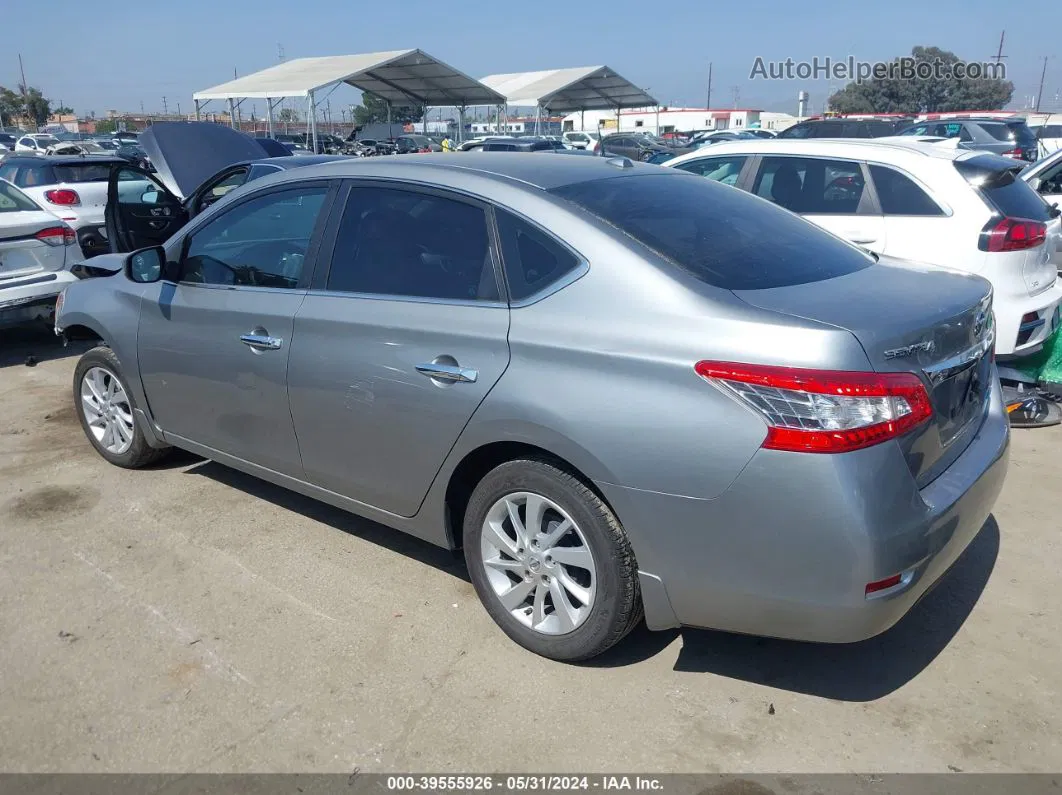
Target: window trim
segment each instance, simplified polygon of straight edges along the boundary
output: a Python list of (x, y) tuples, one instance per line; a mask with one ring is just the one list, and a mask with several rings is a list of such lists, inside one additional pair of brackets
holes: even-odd
[[(308, 287), (308, 295), (416, 303), (489, 308), (509, 308), (508, 291), (501, 263), (500, 244), (492, 205), (476, 195), (462, 191), (404, 179), (383, 177), (348, 177), (342, 179), (331, 206), (317, 255), (317, 264)], [(404, 191), (440, 197), (476, 207), (484, 211), (489, 246), (495, 281), (499, 296), (499, 300), (456, 299), (332, 290), (326, 288), (332, 265), (339, 229), (351, 190), (367, 187)]]
[[(925, 183), (903, 168), (889, 163), (868, 160), (864, 162), (865, 170), (865, 180), (872, 193), (872, 208), (876, 214), (884, 218), (949, 218), (954, 215), (954, 211), (948, 203), (942, 200), (938, 192), (933, 191)], [(885, 213), (882, 206), (870, 168), (871, 166), (891, 169), (910, 180), (928, 196), (937, 206), (941, 213), (936, 215)]]
[(176, 253), (176, 263), (182, 267), (192, 237), (207, 225), (233, 211), (246, 203), (271, 194), (310, 188), (325, 187), (325, 196), (308, 245), (302, 273), (295, 288), (280, 288), (249, 285), (222, 285), (206, 284), (167, 279), (164, 272), (162, 282), (184, 288), (233, 290), (250, 292), (265, 291), (272, 293), (306, 292), (320, 261), (322, 234), (335, 202), (338, 185), (336, 180), (311, 178), (277, 184), (252, 192), (225, 206), (219, 211), (213, 211), (225, 198), (198, 215), (173, 237), (166, 247), (167, 261)]

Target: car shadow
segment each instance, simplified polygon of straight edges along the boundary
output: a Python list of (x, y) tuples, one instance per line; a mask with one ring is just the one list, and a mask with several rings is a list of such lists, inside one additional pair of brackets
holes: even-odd
[(92, 348), (95, 343), (88, 341), (72, 341), (66, 347), (50, 326), (41, 323), (16, 326), (0, 329), (0, 368), (16, 366), (33, 366), (42, 362), (77, 356)]
[(1000, 533), (996, 519), (991, 515), (971, 544), (931, 591), (897, 624), (879, 636), (854, 644), (818, 644), (756, 637), (704, 630), (684, 629), (680, 631), (650, 632), (642, 626), (611, 650), (586, 665), (612, 667), (632, 664), (656, 655), (680, 633), (683, 645), (674, 666), (675, 671), (709, 673), (804, 694), (845, 701), (864, 702), (884, 697), (913, 679), (945, 649), (972, 611), (988, 583), (999, 553)]
[(185, 473), (206, 477), (230, 487), (267, 501), (277, 506), (302, 515), (369, 542), (433, 567), (465, 582), (470, 582), (462, 555), (442, 548), (413, 536), (343, 510), (209, 460), (201, 461), (187, 469)]

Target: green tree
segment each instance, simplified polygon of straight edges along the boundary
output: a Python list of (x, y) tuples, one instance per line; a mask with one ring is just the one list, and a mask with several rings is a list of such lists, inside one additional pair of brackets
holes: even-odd
[[(365, 92), (362, 96), (362, 104), (354, 107), (354, 121), (357, 126), (373, 123), (386, 123), (388, 119), (388, 110), (386, 101), (371, 93)], [(392, 105), (390, 114), (391, 122), (397, 124), (413, 123), (418, 122), (423, 118), (423, 108), (414, 106), (402, 106)]]
[(52, 113), (56, 115), (71, 115), (74, 113), (73, 109), (64, 105), (57, 108), (53, 109)]
[(283, 108), (278, 115), (278, 120), (283, 123), (296, 123), (300, 120), (297, 111), (292, 108)]
[(13, 124), (16, 118), (23, 115), (24, 106), (21, 94), (5, 87), (0, 86), (0, 126), (6, 127)]
[(23, 87), (23, 92), (24, 114), (38, 126), (46, 124), (48, 119), (51, 114), (51, 105), (50, 100), (46, 99), (38, 88), (32, 87)]
[[(920, 113), (971, 110), (995, 110), (1003, 108), (1011, 99), (1014, 89), (1013, 83), (992, 75), (975, 78), (954, 76), (954, 67), (961, 61), (954, 53), (935, 47), (916, 46), (912, 49), (911, 56), (894, 59), (894, 72), (859, 83), (852, 82), (829, 98), (830, 109), (842, 113)], [(905, 77), (901, 71), (903, 66), (913, 73), (914, 77)], [(923, 74), (931, 73), (929, 77), (918, 76), (921, 69)]]
[(114, 133), (117, 127), (117, 122), (112, 119), (106, 119), (104, 120), (100, 120), (96, 122), (95, 129), (97, 133)]

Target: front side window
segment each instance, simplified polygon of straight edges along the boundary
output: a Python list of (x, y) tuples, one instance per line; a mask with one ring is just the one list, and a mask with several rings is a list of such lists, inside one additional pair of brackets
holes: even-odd
[(903, 130), (900, 134), (904, 136), (923, 136), (927, 135), (929, 129), (927, 125), (922, 124)]
[(296, 287), (302, 274), (304, 261), (327, 190), (323, 185), (285, 190), (261, 195), (242, 203), (212, 220), (192, 234), (187, 242), (181, 269), (181, 280), (188, 283), (234, 286), (252, 286), (290, 289)]
[(438, 195), (390, 188), (354, 187), (349, 194), (337, 236), (326, 288), (333, 291), (458, 301), (498, 301), (499, 295), (489, 243), (486, 215), (481, 207)]
[(786, 129), (779, 133), (778, 137), (788, 139), (800, 139), (809, 138), (811, 131), (811, 125), (799, 124)]
[(885, 166), (871, 165), (870, 170), (883, 214), (888, 215), (917, 216), (939, 216), (944, 214), (941, 208), (913, 180), (896, 170)]
[(496, 216), (511, 301), (521, 301), (543, 290), (577, 268), (580, 261), (575, 255), (547, 234), (512, 214), (497, 208)]
[(674, 167), (732, 186), (737, 184), (741, 171), (748, 159), (746, 155), (734, 155), (732, 156), (721, 156), (704, 158), (687, 162)]
[(754, 193), (794, 212), (802, 214), (856, 214), (863, 193), (864, 183), (860, 164), (855, 161), (780, 156), (764, 157), (753, 188)]

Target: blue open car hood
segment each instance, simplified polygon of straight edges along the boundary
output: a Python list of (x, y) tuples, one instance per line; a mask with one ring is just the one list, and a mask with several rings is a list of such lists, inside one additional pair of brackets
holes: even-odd
[(266, 139), (257, 139), (226, 126), (205, 122), (157, 122), (141, 133), (138, 143), (146, 152), (165, 186), (181, 199), (189, 196), (205, 181), (226, 167), (237, 163), (290, 154), (286, 149), (282, 153), (263, 143)]

